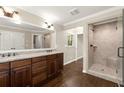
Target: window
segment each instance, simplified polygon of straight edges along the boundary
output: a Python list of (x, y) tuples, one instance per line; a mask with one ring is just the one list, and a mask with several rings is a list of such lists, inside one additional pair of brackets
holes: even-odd
[(73, 44), (73, 35), (72, 34), (68, 34), (67, 37), (67, 46), (72, 46)]

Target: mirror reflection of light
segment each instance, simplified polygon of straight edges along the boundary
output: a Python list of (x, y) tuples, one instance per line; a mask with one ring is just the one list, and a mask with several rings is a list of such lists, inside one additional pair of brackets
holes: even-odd
[(14, 23), (19, 24), (21, 24), (21, 19), (19, 15), (19, 14), (14, 13), (13, 18), (15, 20)]
[(21, 24), (21, 20), (15, 20), (14, 23), (19, 24)]
[(4, 13), (2, 9), (0, 9), (0, 16), (4, 16)]

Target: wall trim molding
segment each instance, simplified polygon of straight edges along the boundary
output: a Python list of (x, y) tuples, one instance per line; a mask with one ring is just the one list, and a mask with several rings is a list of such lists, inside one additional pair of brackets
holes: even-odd
[(111, 12), (116, 10), (123, 9), (124, 7), (122, 6), (116, 6), (118, 7), (113, 7), (109, 9), (102, 11), (96, 13), (82, 18), (75, 20), (64, 24), (62, 25), (66, 26), (77, 23), (81, 21), (82, 21), (95, 17), (99, 16), (103, 14)]
[(78, 57), (75, 59), (78, 60), (84, 57), (82, 56)]
[(63, 64), (66, 65), (76, 61), (76, 59), (75, 59), (68, 61), (65, 63)]
[(83, 56), (79, 56), (81, 57), (76, 58), (66, 62), (66, 63), (63, 64), (66, 65), (76, 61), (82, 58), (83, 58)]

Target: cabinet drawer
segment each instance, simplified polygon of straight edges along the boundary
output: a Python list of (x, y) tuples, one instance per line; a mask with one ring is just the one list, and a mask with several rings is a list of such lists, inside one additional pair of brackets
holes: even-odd
[(34, 63), (35, 62), (39, 62), (45, 60), (46, 60), (46, 56), (41, 56), (43, 57), (38, 57), (32, 58), (32, 62)]
[(47, 68), (45, 67), (38, 67), (40, 68), (36, 68), (34, 69), (33, 67), (32, 72), (32, 76), (35, 76), (42, 73), (47, 73)]
[(47, 79), (47, 74), (46, 73), (42, 73), (42, 74), (36, 76), (32, 78), (32, 84), (35, 85), (42, 82), (43, 81)]
[(6, 63), (0, 63), (0, 71), (7, 70), (9, 70), (9, 63), (8, 62)]
[(26, 59), (24, 60), (20, 60), (11, 62), (11, 68), (15, 68), (27, 65), (30, 65), (31, 63), (31, 59)]
[(59, 53), (58, 52), (57, 57), (63, 58), (63, 53)]
[(54, 55), (48, 55), (47, 58), (48, 60), (55, 59), (56, 59), (56, 54), (52, 54)]
[(35, 69), (39, 67), (46, 67), (47, 63), (46, 65), (46, 61), (43, 61), (39, 62), (32, 64), (32, 69)]

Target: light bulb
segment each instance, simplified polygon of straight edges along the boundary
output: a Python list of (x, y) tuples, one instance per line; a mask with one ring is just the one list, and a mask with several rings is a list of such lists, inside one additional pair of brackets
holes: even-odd
[(4, 16), (4, 13), (2, 9), (0, 9), (0, 16)]
[(54, 30), (54, 26), (51, 26), (49, 30)]
[(42, 25), (42, 28), (48, 29), (48, 23), (47, 25), (45, 21)]
[(21, 20), (15, 20), (14, 23), (19, 24), (21, 24)]

